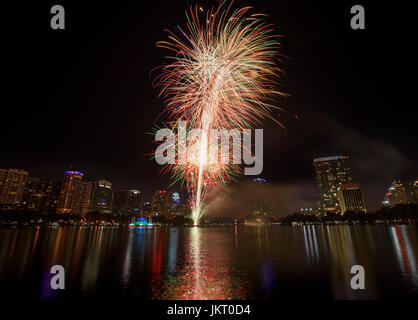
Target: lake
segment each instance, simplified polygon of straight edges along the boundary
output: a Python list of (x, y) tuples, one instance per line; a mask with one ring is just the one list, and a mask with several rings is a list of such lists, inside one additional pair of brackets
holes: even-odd
[[(302, 299), (418, 299), (418, 240), (417, 225), (376, 225), (311, 225), (297, 226), (277, 225), (258, 227), (243, 226), (207, 227), (156, 227), (148, 229), (130, 229), (124, 226), (116, 227), (33, 227), (0, 229), (0, 290), (3, 297), (37, 300), (114, 298), (133, 299)], [(65, 290), (52, 290), (50, 286), (51, 275), (50, 270), (53, 265), (62, 265), (65, 270)], [(352, 265), (362, 265), (365, 271), (365, 290), (353, 290), (350, 285), (351, 275), (350, 270)]]

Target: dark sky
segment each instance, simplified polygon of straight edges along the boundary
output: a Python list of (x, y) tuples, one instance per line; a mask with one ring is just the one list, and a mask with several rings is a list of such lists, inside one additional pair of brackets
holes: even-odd
[[(217, 1), (153, 1), (81, 1), (76, 4), (72, 1), (19, 2), (12, 6), (2, 6), (2, 76), (4, 80), (2, 88), (0, 167), (15, 167), (28, 170), (31, 175), (58, 181), (69, 166), (85, 173), (85, 180), (107, 178), (118, 188), (140, 188), (149, 199), (154, 189), (168, 186), (168, 176), (159, 175), (160, 166), (145, 155), (153, 150), (152, 135), (147, 135), (164, 106), (151, 84), (150, 70), (162, 63), (166, 51), (155, 47), (155, 42), (166, 38), (163, 29), (166, 25), (185, 24), (184, 10), (188, 4), (213, 5)], [(286, 73), (281, 82), (281, 89), (291, 96), (277, 101), (288, 113), (276, 114), (288, 130), (268, 121), (264, 122), (264, 176), (274, 186), (289, 187), (293, 192), (290, 207), (315, 206), (317, 192), (311, 158), (344, 154), (349, 156), (355, 182), (361, 182), (368, 207), (373, 209), (379, 206), (386, 188), (393, 177), (400, 177), (406, 184), (418, 176), (416, 115), (416, 51), (412, 49), (416, 41), (414, 12), (407, 2), (398, 1), (389, 6), (377, 1), (373, 4), (365, 1), (238, 1), (237, 5), (250, 4), (259, 12), (267, 13), (282, 37), (282, 54), (287, 56), (280, 65)], [(356, 4), (364, 5), (366, 13), (366, 30), (351, 30), (350, 25), (350, 7)], [(50, 29), (50, 7), (55, 4), (63, 4), (66, 11), (66, 30)]]

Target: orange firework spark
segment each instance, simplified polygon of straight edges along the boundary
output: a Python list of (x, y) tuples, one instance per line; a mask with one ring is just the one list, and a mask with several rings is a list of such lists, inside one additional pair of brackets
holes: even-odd
[(189, 128), (200, 128), (202, 133), (198, 139), (187, 146), (187, 155), (195, 154), (195, 160), (182, 164), (167, 165), (166, 170), (171, 170), (176, 178), (185, 181), (192, 195), (192, 216), (196, 225), (202, 213), (202, 204), (208, 189), (220, 182), (227, 182), (232, 175), (240, 171), (238, 166), (232, 164), (208, 163), (209, 131), (213, 129), (243, 129), (250, 128), (262, 119), (268, 117), (276, 121), (271, 114), (272, 108), (281, 109), (273, 105), (273, 96), (285, 94), (275, 89), (281, 70), (276, 66), (280, 45), (271, 24), (264, 22), (265, 14), (250, 14), (251, 6), (233, 10), (232, 5), (222, 1), (217, 8), (213, 7), (205, 12), (202, 7), (192, 6), (186, 11), (187, 29), (177, 27), (176, 31), (167, 30), (169, 40), (157, 42), (157, 46), (169, 49), (173, 54), (167, 57), (168, 63), (160, 67), (161, 73), (154, 79), (154, 85), (158, 86), (166, 104), (165, 111), (176, 128), (179, 121), (186, 120)]

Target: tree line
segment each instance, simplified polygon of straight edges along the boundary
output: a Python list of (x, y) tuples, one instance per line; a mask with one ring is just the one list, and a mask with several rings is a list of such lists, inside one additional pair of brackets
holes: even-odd
[(321, 216), (311, 215), (307, 215), (300, 213), (294, 213), (280, 219), (278, 220), (283, 223), (301, 222), (304, 223), (316, 223), (339, 222), (349, 222), (372, 223), (378, 221), (389, 221), (400, 220), (404, 221), (409, 220), (418, 220), (418, 204), (409, 203), (407, 204), (399, 204), (393, 207), (383, 207), (373, 212), (366, 213), (362, 212), (348, 211), (343, 214), (331, 213)]

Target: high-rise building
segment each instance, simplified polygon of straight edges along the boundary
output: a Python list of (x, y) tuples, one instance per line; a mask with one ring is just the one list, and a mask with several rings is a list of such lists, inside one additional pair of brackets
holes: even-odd
[(322, 213), (330, 212), (341, 213), (337, 192), (338, 187), (342, 184), (351, 183), (352, 181), (351, 170), (347, 164), (348, 156), (335, 156), (333, 157), (314, 158), (313, 163), (314, 164), (316, 180), (319, 188), (320, 196), (320, 209)]
[(23, 170), (13, 169), (0, 169), (0, 204), (11, 205), (19, 205), (21, 201), (27, 178), (28, 178), (28, 172)]
[(172, 192), (171, 195), (172, 197), (171, 210), (172, 208), (171, 213), (173, 213), (173, 214), (177, 212), (180, 205), (180, 194), (177, 192)]
[(80, 214), (80, 206), (82, 195), (82, 179), (83, 175), (81, 172), (73, 171), (66, 171), (64, 175), (60, 192), (59, 197), (57, 208), (57, 213), (67, 213)]
[(407, 195), (405, 189), (403, 185), (400, 181), (399, 179), (395, 179), (391, 184), (388, 189), (388, 190), (385, 195), (384, 199), (382, 203), (385, 206), (390, 206), (390, 207), (394, 206), (398, 204), (404, 204), (408, 202)]
[(82, 185), (82, 194), (80, 204), (80, 208), (79, 210), (82, 215), (86, 215), (90, 210), (91, 205), (94, 192), (95, 182), (83, 182)]
[[(266, 201), (265, 201), (261, 199), (257, 199), (252, 202), (252, 214), (255, 215), (260, 215), (265, 216), (269, 214), (269, 209), (267, 204)], [(263, 185), (268, 182), (266, 181), (268, 180), (261, 178), (255, 178), (252, 182), (258, 185)]]
[(153, 212), (157, 215), (167, 215), (171, 213), (171, 209), (172, 197), (171, 193), (166, 190), (157, 190), (154, 194), (152, 198), (152, 206)]
[(94, 187), (92, 198), (89, 211), (98, 211), (104, 213), (111, 213), (112, 211), (113, 192), (112, 183), (108, 181), (103, 179), (95, 182)]
[(151, 202), (144, 202), (142, 205), (142, 210), (143, 214), (151, 214), (152, 212), (152, 206)]
[(41, 179), (34, 177), (28, 177), (23, 193), (21, 203), (22, 207), (36, 210), (45, 211), (52, 211), (56, 205), (58, 198), (59, 191), (54, 183), (47, 181), (42, 181)]
[(45, 197), (40, 206), (39, 210), (47, 211), (52, 212), (56, 212), (58, 204), (62, 182), (48, 182), (46, 187), (45, 190)]
[(412, 201), (417, 204), (418, 204), (418, 177), (411, 185), (411, 189)]
[(41, 180), (39, 178), (33, 177), (28, 177), (25, 186), (22, 196), (21, 202), (21, 206), (26, 208), (33, 209), (38, 209), (42, 196)]
[(173, 192), (172, 195), (173, 208), (177, 207), (180, 203), (180, 196), (178, 192)]
[(141, 205), (142, 195), (141, 191), (137, 190), (123, 190), (115, 192), (113, 202), (113, 213), (120, 215), (129, 214), (133, 215), (141, 213)]
[(362, 212), (366, 213), (366, 209), (363, 195), (360, 188), (360, 184), (356, 183), (350, 183), (346, 184), (341, 184), (338, 188), (337, 195), (338, 193), (339, 204), (341, 213), (345, 213), (347, 211)]

